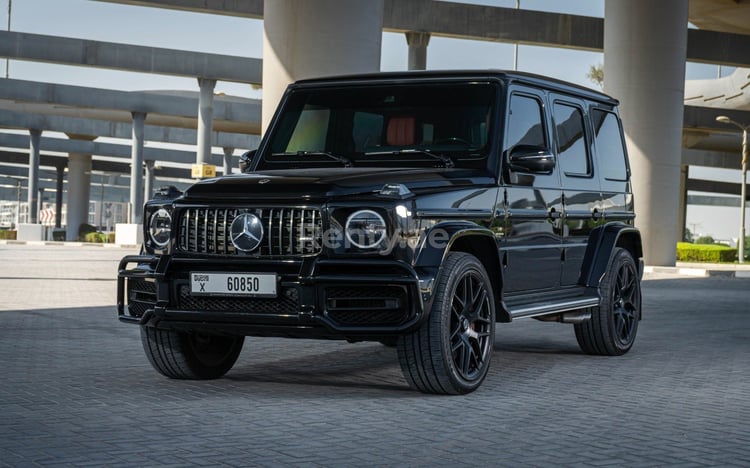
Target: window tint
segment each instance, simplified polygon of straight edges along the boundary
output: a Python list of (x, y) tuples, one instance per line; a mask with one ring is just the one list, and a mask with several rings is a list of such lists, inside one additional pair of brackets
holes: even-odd
[(514, 94), (511, 98), (509, 119), (506, 149), (510, 149), (518, 145), (529, 145), (543, 147), (547, 147), (543, 123), (543, 117), (541, 103), (536, 99), (526, 96)]
[(560, 103), (554, 103), (555, 130), (557, 141), (557, 147), (559, 163), (565, 175), (580, 175), (584, 176), (591, 175), (591, 168), (584, 130), (583, 112), (577, 107)]
[(623, 181), (627, 180), (627, 172), (625, 158), (624, 144), (621, 135), (618, 120), (615, 114), (598, 109), (594, 109), (591, 114), (594, 127), (596, 148), (599, 163), (603, 179)]
[(381, 137), (383, 133), (384, 122), (384, 118), (382, 114), (363, 112), (355, 112), (353, 119), (353, 130), (352, 132), (355, 146), (354, 151), (363, 152), (369, 147), (376, 147), (382, 145)]
[(286, 152), (307, 151), (321, 151), (325, 149), (327, 132), (330, 113), (329, 109), (318, 109), (306, 107), (301, 113), (296, 127), (293, 132), (288, 144), (282, 151)]
[(445, 83), (422, 83), (404, 84), (392, 83), (340, 86), (304, 87), (292, 90), (285, 99), (277, 122), (269, 130), (268, 149), (261, 154), (257, 169), (278, 168), (280, 164), (288, 164), (296, 167), (341, 165), (335, 156), (343, 156), (355, 166), (434, 166), (436, 159), (420, 150), (447, 156), (459, 167), (484, 167), (490, 154), (490, 114), (494, 107), (500, 83), (452, 82)]

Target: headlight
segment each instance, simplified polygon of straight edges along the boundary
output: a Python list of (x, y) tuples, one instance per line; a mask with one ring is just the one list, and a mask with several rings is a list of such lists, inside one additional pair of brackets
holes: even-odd
[(170, 214), (166, 209), (161, 208), (152, 215), (149, 224), (149, 234), (151, 239), (158, 248), (165, 248), (168, 244), (170, 239), (172, 218)]
[(362, 249), (369, 249), (377, 247), (385, 239), (387, 232), (387, 228), (384, 219), (377, 212), (370, 210), (360, 210), (350, 215), (347, 220), (345, 228), (345, 234), (348, 241), (353, 245)]

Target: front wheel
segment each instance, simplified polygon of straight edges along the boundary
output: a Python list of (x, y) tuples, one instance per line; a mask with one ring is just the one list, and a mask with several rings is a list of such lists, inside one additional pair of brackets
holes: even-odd
[(398, 355), (403, 374), (411, 387), (425, 393), (444, 394), (464, 394), (477, 390), (488, 372), (494, 344), (495, 318), (495, 306), (491, 282), (481, 262), (475, 256), (465, 253), (458, 252), (449, 254), (441, 267), (434, 292), (435, 297), (429, 318), (416, 332), (398, 338)]
[(588, 354), (597, 355), (621, 355), (629, 351), (633, 344), (637, 333), (641, 310), (641, 292), (639, 275), (634, 259), (626, 249), (616, 248), (613, 254), (611, 263), (600, 285), (600, 289), (602, 296), (599, 307), (593, 308), (591, 319), (575, 326), (575, 334), (581, 350)]
[(162, 374), (170, 378), (179, 379), (215, 379), (220, 377), (230, 370), (238, 358), (244, 342), (244, 336), (228, 336), (170, 331), (143, 326), (141, 330), (141, 340), (146, 356), (153, 367)]

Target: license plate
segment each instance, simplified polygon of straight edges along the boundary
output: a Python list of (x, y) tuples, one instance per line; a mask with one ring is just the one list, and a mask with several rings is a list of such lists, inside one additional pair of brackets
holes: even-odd
[(240, 295), (258, 297), (277, 297), (277, 274), (255, 273), (227, 273), (205, 272), (191, 272), (190, 276), (191, 280), (191, 294), (196, 295), (212, 295), (233, 296)]

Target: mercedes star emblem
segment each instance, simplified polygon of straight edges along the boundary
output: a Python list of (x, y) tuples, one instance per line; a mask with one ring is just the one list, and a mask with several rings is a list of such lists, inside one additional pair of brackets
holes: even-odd
[(249, 213), (245, 213), (237, 216), (232, 222), (230, 227), (231, 243), (239, 250), (245, 252), (250, 252), (257, 248), (260, 244), (262, 240), (264, 232), (261, 220), (255, 214)]

